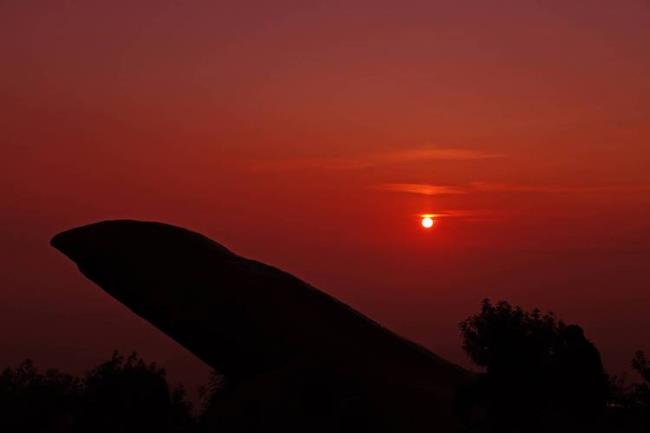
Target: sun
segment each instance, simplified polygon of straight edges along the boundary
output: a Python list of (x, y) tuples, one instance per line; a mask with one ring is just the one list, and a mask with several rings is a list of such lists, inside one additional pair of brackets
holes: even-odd
[(429, 216), (423, 216), (421, 220), (421, 224), (423, 228), (428, 229), (432, 228), (435, 222), (433, 218)]

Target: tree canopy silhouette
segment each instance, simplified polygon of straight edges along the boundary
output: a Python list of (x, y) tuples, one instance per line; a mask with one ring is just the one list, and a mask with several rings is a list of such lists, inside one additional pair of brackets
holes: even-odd
[(0, 431), (13, 432), (44, 432), (71, 431), (77, 418), (82, 397), (82, 382), (77, 378), (54, 369), (49, 369), (43, 373), (36, 369), (31, 360), (25, 360), (16, 368), (6, 368), (0, 375)]
[[(463, 348), (472, 361), (485, 370), (471, 390), (465, 390), (464, 399), (485, 409), (487, 414), (480, 420), (485, 431), (513, 432), (546, 430), (550, 424), (583, 424), (598, 415), (607, 402), (609, 387), (608, 378), (603, 368), (598, 350), (585, 336), (581, 328), (575, 325), (567, 325), (551, 313), (542, 314), (538, 309), (527, 311), (503, 301), (494, 304), (484, 299), (479, 313), (469, 317), (459, 324), (463, 339)], [(464, 401), (465, 411), (469, 402)]]
[(148, 364), (134, 353), (125, 358), (115, 351), (111, 359), (101, 364), (89, 372), (84, 379), (83, 419), (85, 424), (95, 424), (94, 431), (99, 432), (132, 431), (154, 431), (161, 432), (184, 431), (191, 422), (189, 414), (190, 406), (184, 399), (184, 391), (181, 387), (170, 391), (166, 378), (165, 370), (159, 367), (154, 363)]
[[(494, 304), (485, 299), (478, 313), (469, 317), (460, 324), (463, 337), (463, 348), (474, 362), (484, 369), (476, 381), (461, 390), (459, 400), (460, 414), (466, 418), (466, 432), (498, 433), (531, 432), (633, 433), (650, 431), (650, 362), (640, 350), (632, 361), (632, 368), (639, 374), (641, 381), (618, 389), (617, 398), (602, 416), (609, 389), (597, 349), (585, 336), (580, 326), (566, 324), (550, 313), (544, 315), (538, 310), (527, 311), (504, 302)], [(164, 370), (154, 363), (148, 363), (134, 353), (126, 357), (115, 351), (110, 359), (78, 378), (55, 369), (41, 371), (29, 360), (0, 372), (0, 432), (123, 432), (198, 432), (227, 431), (223, 418), (212, 416), (219, 405), (228, 404), (228, 396), (234, 391), (223, 377), (215, 372), (202, 393), (203, 404), (199, 418), (194, 419), (183, 387), (170, 388)], [(319, 418), (318, 431), (383, 431), (388, 428), (375, 416), (377, 410), (366, 405), (363, 399), (345, 398), (346, 403), (333, 425), (325, 424), (326, 418)], [(332, 392), (344, 395), (350, 384), (327, 384), (332, 379), (324, 375), (320, 382), (305, 383), (300, 394), (290, 396), (280, 394), (280, 405), (303, 405), (319, 414), (326, 414), (334, 409)], [(246, 416), (230, 427), (236, 431), (267, 431), (264, 418), (247, 409)]]
[(15, 368), (7, 368), (0, 375), (0, 431), (15, 432), (120, 432), (124, 433), (149, 431), (164, 432), (191, 432), (195, 428), (190, 407), (183, 388), (170, 389), (166, 379), (165, 371), (153, 363), (149, 364), (135, 354), (125, 357), (115, 352), (110, 359), (89, 371), (84, 377), (80, 378), (52, 369), (40, 372), (29, 359)]
[(637, 351), (631, 363), (633, 370), (639, 375), (641, 380), (628, 386), (621, 383), (619, 391), (619, 404), (630, 414), (637, 419), (639, 423), (643, 426), (644, 432), (650, 432), (650, 362), (643, 351)]

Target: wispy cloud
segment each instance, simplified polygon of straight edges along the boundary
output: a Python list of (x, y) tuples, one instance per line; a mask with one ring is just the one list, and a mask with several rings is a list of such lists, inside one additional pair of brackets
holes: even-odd
[(473, 182), (463, 186), (434, 185), (430, 184), (406, 183), (389, 183), (380, 185), (375, 188), (383, 190), (430, 196), (437, 195), (460, 194), (466, 194), (486, 192), (505, 193), (562, 193), (566, 194), (573, 193), (612, 193), (610, 192), (650, 191), (650, 186), (621, 185), (617, 186), (577, 186), (543, 185), (515, 184), (502, 183)]
[(419, 184), (399, 183), (389, 183), (378, 186), (377, 188), (389, 191), (393, 191), (431, 196), (436, 195), (463, 194), (468, 192), (464, 189), (459, 187), (442, 185)]
[(518, 184), (498, 183), (472, 182), (469, 187), (472, 190), (480, 192), (507, 192), (542, 193), (599, 193), (618, 192), (641, 191), (646, 191), (650, 190), (650, 186), (638, 185), (616, 185), (594, 186), (573, 186), (551, 185), (534, 185)]
[(291, 158), (285, 159), (257, 161), (252, 164), (252, 168), (262, 171), (277, 171), (315, 169), (338, 170), (355, 170), (364, 169), (387, 165), (422, 162), (427, 161), (463, 161), (501, 158), (505, 155), (472, 149), (456, 148), (443, 148), (429, 147), (427, 148), (414, 148), (391, 152), (370, 153), (336, 157)]
[(506, 215), (503, 211), (499, 211), (488, 209), (445, 209), (443, 210), (438, 210), (434, 212), (419, 214), (418, 217), (428, 216), (437, 219), (449, 219), (469, 221), (493, 221), (503, 219)]
[(377, 156), (375, 162), (378, 163), (397, 163), (417, 161), (435, 160), (450, 161), (456, 161), (477, 160), (498, 158), (502, 158), (506, 155), (501, 154), (472, 149), (452, 148), (417, 148), (415, 149), (409, 149)]

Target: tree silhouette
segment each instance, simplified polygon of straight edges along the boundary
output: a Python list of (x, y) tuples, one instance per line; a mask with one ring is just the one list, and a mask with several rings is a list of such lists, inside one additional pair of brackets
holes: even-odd
[(480, 420), (481, 430), (499, 432), (526, 432), (543, 431), (551, 425), (583, 424), (596, 416), (605, 406), (608, 396), (609, 384), (597, 350), (584, 336), (581, 328), (575, 325), (566, 325), (551, 313), (542, 314), (537, 308), (529, 312), (503, 301), (493, 304), (488, 300), (484, 300), (479, 313), (469, 317), (460, 324), (464, 350), (473, 362), (484, 369), (476, 384), (462, 393), (464, 410), (473, 405), (484, 408), (487, 414)]
[(81, 383), (79, 379), (51, 368), (44, 373), (37, 370), (31, 360), (26, 360), (15, 369), (7, 368), (0, 374), (0, 431), (13, 432), (55, 432), (72, 431), (78, 418), (82, 393)]
[(96, 432), (129, 432), (152, 431), (163, 432), (184, 431), (191, 422), (189, 414), (190, 405), (184, 401), (184, 392), (181, 388), (170, 392), (165, 375), (165, 371), (154, 363), (148, 364), (134, 353), (125, 358), (116, 351), (111, 359), (90, 371), (84, 379), (85, 390), (83, 404), (83, 422), (85, 426), (90, 427)]
[(642, 426), (645, 432), (650, 432), (650, 361), (648, 361), (643, 351), (637, 351), (631, 363), (633, 369), (640, 376), (641, 381), (633, 384), (625, 389), (620, 391), (621, 403), (624, 408), (633, 416), (637, 418)]
[(134, 353), (125, 358), (116, 351), (110, 359), (91, 370), (82, 379), (51, 369), (41, 373), (30, 360), (25, 361), (16, 368), (7, 368), (0, 375), (0, 431), (15, 432), (118, 432), (122, 433), (152, 431), (161, 432), (191, 432), (196, 428), (184, 389), (180, 387), (170, 390), (166, 380), (165, 371), (154, 364), (148, 364)]

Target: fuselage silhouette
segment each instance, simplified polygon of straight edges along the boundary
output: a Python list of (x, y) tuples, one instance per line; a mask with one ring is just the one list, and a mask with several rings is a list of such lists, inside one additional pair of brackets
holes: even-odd
[(52, 239), (52, 245), (76, 263), (83, 274), (138, 315), (142, 317), (225, 376), (228, 385), (223, 397), (213, 410), (216, 427), (220, 431), (300, 432), (339, 431), (425, 431), (452, 432), (457, 428), (453, 407), (457, 389), (471, 377), (469, 372), (396, 335), (343, 303), (295, 277), (274, 267), (238, 256), (219, 244), (195, 232), (162, 223), (118, 220), (100, 222), (63, 232)]

